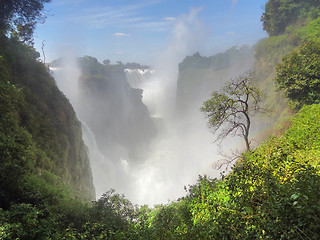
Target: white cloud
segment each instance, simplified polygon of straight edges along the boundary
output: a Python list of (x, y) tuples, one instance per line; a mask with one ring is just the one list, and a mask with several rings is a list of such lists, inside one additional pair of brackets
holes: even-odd
[(168, 20), (173, 20), (174, 18), (169, 17), (169, 18), (160, 20), (156, 20), (152, 19), (152, 16), (141, 16), (141, 12), (143, 12), (145, 8), (156, 5), (162, 3), (167, 0), (150, 0), (148, 1), (144, 1), (139, 4), (131, 5), (127, 5), (114, 7), (108, 6), (97, 6), (89, 9), (85, 9), (81, 12), (77, 12), (74, 16), (69, 19), (70, 21), (85, 25), (90, 28), (95, 29), (103, 29), (107, 27), (130, 28), (136, 28), (140, 30), (145, 30), (158, 31), (162, 31), (167, 28)]
[(128, 37), (132, 35), (128, 34), (119, 32), (111, 34), (116, 37)]
[(177, 19), (174, 17), (166, 17), (165, 20), (169, 21), (173, 21)]

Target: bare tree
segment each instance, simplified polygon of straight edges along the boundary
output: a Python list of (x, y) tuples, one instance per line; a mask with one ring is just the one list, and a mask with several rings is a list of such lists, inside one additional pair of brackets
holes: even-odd
[(254, 72), (249, 71), (235, 79), (233, 79), (225, 84), (225, 86), (218, 91), (213, 92), (211, 98), (203, 103), (201, 110), (208, 119), (209, 127), (213, 129), (213, 133), (218, 133), (216, 141), (222, 142), (227, 136), (240, 136), (244, 139), (247, 151), (250, 151), (250, 144), (249, 135), (251, 124), (251, 119), (253, 115), (262, 110), (260, 106), (261, 100), (261, 94), (259, 90), (255, 85), (255, 77)]
[(46, 60), (46, 58), (44, 48), (44, 44), (45, 40), (43, 40), (42, 43), (42, 48), (41, 46), (43, 57), (43, 63), (45, 66)]

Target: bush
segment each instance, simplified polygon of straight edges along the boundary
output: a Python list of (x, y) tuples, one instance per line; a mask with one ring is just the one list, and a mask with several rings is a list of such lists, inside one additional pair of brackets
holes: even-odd
[(280, 90), (284, 89), (284, 94), (291, 102), (294, 108), (301, 108), (305, 104), (309, 105), (320, 102), (320, 42), (307, 42), (290, 53), (284, 57), (282, 63), (279, 64), (276, 69), (277, 75), (275, 79), (277, 85)]

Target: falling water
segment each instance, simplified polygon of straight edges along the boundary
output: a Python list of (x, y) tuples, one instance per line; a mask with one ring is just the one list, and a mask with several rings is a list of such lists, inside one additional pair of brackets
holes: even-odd
[(218, 176), (218, 172), (214, 170), (210, 167), (217, 153), (212, 141), (212, 136), (208, 130), (205, 121), (198, 108), (191, 109), (187, 115), (181, 116), (174, 113), (168, 115), (166, 104), (175, 104), (171, 102), (162, 102), (157, 99), (166, 99), (165, 86), (160, 84), (164, 81), (156, 71), (149, 72), (147, 75), (139, 69), (134, 70), (126, 71), (128, 82), (134, 82), (136, 87), (143, 89), (143, 101), (149, 109), (158, 131), (158, 135), (151, 144), (151, 149), (145, 162), (135, 170), (135, 185), (136, 193), (135, 200), (140, 203), (147, 203), (152, 204), (165, 202), (169, 199), (174, 200), (184, 195), (184, 186), (195, 182), (199, 174), (204, 174), (208, 173), (213, 176)]
[[(96, 189), (96, 193), (99, 198), (103, 192), (105, 192), (107, 188), (111, 188), (113, 186), (116, 179), (114, 172), (110, 169), (115, 169), (115, 167), (108, 157), (103, 155), (99, 149), (94, 135), (90, 128), (88, 127), (86, 123), (79, 118), (83, 110), (79, 103), (80, 92), (79, 85), (79, 78), (81, 74), (75, 58), (67, 58), (63, 60), (63, 67), (54, 68), (50, 68), (50, 69), (58, 87), (66, 96), (69, 100), (73, 107), (82, 126), (82, 134), (84, 142), (88, 149), (87, 150), (93, 175), (93, 182)], [(108, 184), (104, 184), (103, 188), (99, 188), (101, 181), (103, 181)]]
[[(164, 203), (168, 200), (174, 200), (184, 195), (184, 186), (195, 183), (199, 174), (209, 174), (213, 176), (218, 176), (219, 172), (212, 170), (211, 165), (218, 151), (212, 143), (212, 136), (208, 130), (205, 120), (199, 110), (200, 105), (191, 109), (185, 115), (179, 115), (175, 108), (178, 73), (178, 65), (186, 55), (195, 52), (200, 41), (196, 41), (195, 37), (202, 36), (194, 10), (189, 15), (183, 15), (177, 22), (173, 31), (173, 38), (170, 45), (159, 58), (153, 70), (137, 69), (125, 70), (128, 83), (134, 88), (139, 88), (143, 90), (143, 102), (148, 108), (151, 117), (157, 129), (157, 135), (150, 143), (148, 149), (142, 147), (141, 151), (143, 158), (138, 162), (133, 162), (125, 156), (121, 156), (117, 159), (111, 159), (112, 153), (99, 148), (95, 136), (88, 126), (83, 121), (83, 138), (88, 147), (95, 188), (98, 197), (110, 188), (114, 188), (117, 192), (125, 194), (128, 199), (137, 204), (152, 204)], [(79, 84), (80, 71), (75, 58), (69, 58), (63, 64), (63, 69), (55, 69), (54, 74), (58, 87), (68, 97), (76, 112), (78, 119), (85, 115), (86, 111), (78, 101), (83, 97), (80, 93)], [(90, 116), (93, 118), (98, 116)]]

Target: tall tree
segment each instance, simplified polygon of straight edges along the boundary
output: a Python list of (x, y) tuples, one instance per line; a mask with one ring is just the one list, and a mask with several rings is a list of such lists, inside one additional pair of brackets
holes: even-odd
[(49, 2), (52, 0), (0, 0), (0, 30), (2, 34), (6, 34), (10, 31), (15, 33), (22, 41), (27, 42), (31, 42), (34, 29), (36, 24), (40, 22), (43, 22), (47, 15), (44, 12), (44, 4)]
[(249, 133), (251, 124), (251, 118), (253, 114), (261, 110), (260, 104), (261, 100), (261, 94), (258, 88), (254, 86), (254, 72), (250, 71), (229, 82), (228, 81), (220, 91), (216, 91), (212, 93), (212, 98), (204, 102), (201, 110), (209, 120), (209, 127), (213, 128), (213, 133), (218, 133), (216, 141), (220, 140), (222, 141), (229, 135), (233, 136), (237, 135), (242, 136), (245, 142), (247, 151), (250, 151)]
[(316, 103), (320, 103), (320, 43), (311, 41), (305, 43), (301, 46), (294, 50), (284, 57), (281, 63), (277, 66), (276, 70), (277, 74), (275, 79), (278, 89), (284, 89), (284, 95), (290, 100), (294, 107), (299, 109), (302, 105), (307, 104), (307, 105)]
[[(261, 18), (263, 25), (264, 30), (271, 36), (275, 36), (281, 34), (283, 34), (288, 26), (295, 23), (300, 17), (305, 18), (309, 13), (309, 16), (317, 17), (320, 10), (319, 5), (319, 0), (269, 0), (265, 6), (265, 11)], [(310, 15), (311, 11), (313, 14)]]

